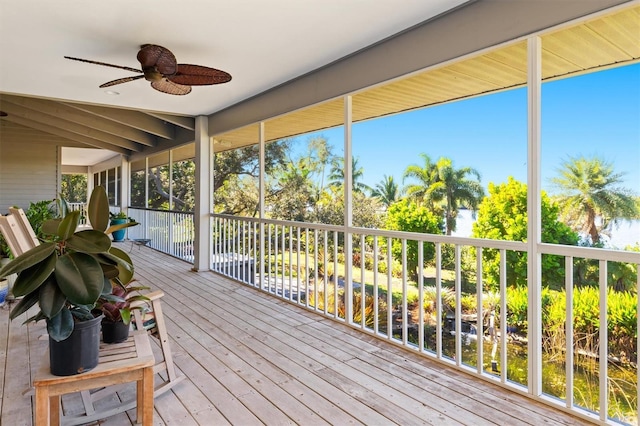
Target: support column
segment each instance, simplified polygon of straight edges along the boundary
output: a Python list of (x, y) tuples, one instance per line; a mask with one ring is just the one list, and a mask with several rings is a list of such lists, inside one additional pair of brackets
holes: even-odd
[(541, 67), (541, 38), (536, 36), (528, 39), (528, 140), (527, 163), (527, 212), (528, 216), (527, 235), (528, 265), (527, 273), (528, 291), (528, 390), (530, 394), (537, 396), (542, 395), (542, 367), (541, 330), (542, 325), (541, 316), (541, 255), (538, 249), (541, 239), (541, 193), (540, 164), (541, 158), (540, 151), (541, 82), (542, 78)]
[[(353, 322), (353, 288), (352, 275), (353, 243), (352, 239), (351, 228), (353, 225), (353, 195), (352, 144), (352, 96), (345, 96), (344, 99), (344, 201), (344, 248), (345, 270), (345, 292), (344, 296), (345, 310), (345, 320), (348, 325)], [(337, 285), (338, 281), (337, 271), (334, 271), (335, 285)], [(364, 298), (364, 283), (361, 283), (361, 290)]]
[(198, 271), (209, 270), (211, 263), (211, 221), (212, 199), (212, 146), (208, 132), (208, 118), (205, 116), (197, 116), (195, 122), (195, 198), (194, 221), (195, 234), (194, 237), (194, 263), (193, 270)]
[(127, 212), (130, 204), (130, 163), (123, 155), (120, 167), (120, 183), (119, 204), (122, 211)]
[(259, 248), (260, 258), (259, 265), (260, 265), (259, 276), (260, 288), (269, 290), (269, 285), (265, 282), (265, 261), (266, 257), (265, 236), (265, 225), (264, 221), (265, 217), (265, 204), (264, 206), (265, 197), (265, 123), (260, 121), (259, 126), (259, 206)]

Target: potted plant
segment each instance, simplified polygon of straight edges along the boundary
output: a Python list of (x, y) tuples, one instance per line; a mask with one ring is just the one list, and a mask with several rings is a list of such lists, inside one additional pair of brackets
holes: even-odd
[(103, 343), (117, 343), (127, 340), (129, 333), (132, 309), (136, 309), (145, 310), (143, 305), (132, 307), (131, 303), (135, 301), (148, 301), (149, 298), (139, 293), (142, 290), (148, 290), (150, 287), (134, 285), (135, 279), (124, 284), (117, 278), (112, 281), (112, 289), (111, 293), (102, 295), (98, 301), (98, 305), (104, 316), (102, 320)]
[(92, 227), (77, 231), (80, 215), (79, 211), (67, 212), (66, 203), (61, 203), (61, 217), (43, 222), (41, 244), (14, 259), (0, 270), (0, 278), (13, 273), (18, 273), (13, 289), (15, 297), (24, 296), (9, 314), (12, 321), (38, 303), (40, 310), (25, 322), (46, 320), (49, 337), (51, 372), (55, 375), (70, 375), (77, 374), (95, 367), (98, 361), (99, 335), (102, 312), (93, 308), (101, 294), (111, 292), (111, 280), (118, 278), (129, 283), (133, 274), (133, 266), (130, 258), (124, 251), (112, 246), (108, 233), (132, 225), (126, 224), (109, 227), (109, 213), (107, 196), (103, 187), (96, 187), (91, 196), (87, 212)]
[[(111, 225), (118, 225), (125, 224), (131, 222), (135, 223), (122, 211), (116, 213), (110, 213), (110, 221)], [(124, 240), (125, 234), (125, 229), (120, 229), (113, 232), (112, 236), (114, 241), (118, 242)]]

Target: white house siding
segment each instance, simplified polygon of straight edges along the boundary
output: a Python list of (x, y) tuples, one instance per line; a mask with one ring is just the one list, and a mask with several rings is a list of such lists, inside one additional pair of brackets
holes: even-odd
[(58, 148), (56, 143), (44, 143), (26, 142), (14, 143), (6, 138), (0, 138), (0, 214), (8, 214), (8, 208), (15, 205), (24, 209), (29, 207), (30, 202), (56, 198), (58, 183)]

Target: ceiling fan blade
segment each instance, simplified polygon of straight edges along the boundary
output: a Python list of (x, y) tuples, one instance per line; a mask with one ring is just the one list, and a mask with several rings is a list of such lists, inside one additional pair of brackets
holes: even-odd
[(213, 68), (203, 66), (187, 64), (177, 64), (177, 72), (175, 75), (166, 77), (170, 80), (175, 83), (187, 85), (209, 85), (225, 83), (231, 80), (231, 75), (224, 71)]
[(144, 77), (144, 75), (138, 75), (140, 76), (128, 77), (122, 78), (111, 81), (110, 81), (99, 86), (100, 88), (104, 88), (124, 83), (140, 79)]
[(174, 95), (185, 95), (191, 92), (191, 86), (185, 85), (177, 84), (165, 78), (159, 80), (151, 82), (151, 86), (155, 89), (161, 92)]
[(84, 59), (66, 56), (64, 56), (64, 58), (77, 61), (93, 64), (111, 67), (125, 70), (138, 73), (142, 73), (142, 70), (137, 69), (129, 67), (116, 65), (102, 62)]
[(173, 76), (177, 71), (177, 61), (174, 55), (167, 49), (161, 46), (151, 44), (147, 44), (142, 46), (141, 50), (137, 53), (137, 60), (141, 63), (143, 70), (155, 68), (157, 71), (165, 76)]

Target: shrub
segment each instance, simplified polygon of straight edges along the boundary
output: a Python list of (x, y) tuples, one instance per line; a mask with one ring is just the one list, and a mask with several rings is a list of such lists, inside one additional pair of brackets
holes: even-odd
[(516, 326), (520, 330), (527, 330), (527, 323), (528, 289), (525, 287), (509, 287), (507, 290), (507, 321), (508, 325)]

